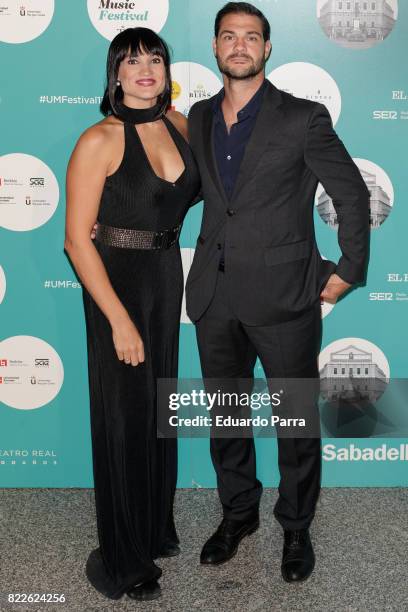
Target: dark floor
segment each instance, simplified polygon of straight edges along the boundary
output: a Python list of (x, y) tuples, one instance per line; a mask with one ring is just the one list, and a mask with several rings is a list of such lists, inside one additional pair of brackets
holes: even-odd
[[(0, 610), (91, 612), (134, 610), (189, 612), (196, 610), (213, 611), (341, 612), (408, 611), (408, 489), (323, 489), (312, 531), (317, 561), (314, 573), (307, 582), (290, 586), (280, 578), (280, 563), (282, 540), (281, 529), (271, 514), (277, 490), (268, 489), (264, 493), (261, 509), (261, 527), (256, 533), (243, 541), (235, 558), (225, 565), (211, 568), (200, 566), (198, 562), (200, 547), (219, 522), (220, 513), (216, 492), (208, 489), (178, 490), (176, 502), (176, 519), (182, 546), (182, 554), (172, 559), (160, 560), (159, 565), (163, 568), (162, 597), (154, 602), (137, 604), (125, 597), (115, 602), (104, 598), (89, 585), (84, 574), (84, 564), (88, 554), (97, 544), (92, 489), (2, 489), (0, 493), (1, 542), (0, 547)], [(64, 593), (66, 602), (58, 604), (7, 604), (7, 593)]]

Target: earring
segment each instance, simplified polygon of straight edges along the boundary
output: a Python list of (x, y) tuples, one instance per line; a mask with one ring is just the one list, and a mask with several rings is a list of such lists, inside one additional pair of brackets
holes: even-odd
[(116, 81), (116, 85), (118, 88), (121, 84), (119, 80)]

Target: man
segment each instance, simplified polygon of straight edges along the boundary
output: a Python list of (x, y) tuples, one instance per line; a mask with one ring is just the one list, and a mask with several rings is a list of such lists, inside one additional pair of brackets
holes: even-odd
[[(186, 287), (187, 313), (195, 324), (203, 376), (207, 379), (247, 379), (252, 377), (255, 361), (258, 356), (267, 377), (317, 378), (321, 330), (321, 299), (333, 302), (353, 285), (364, 280), (368, 251), (369, 225), (369, 193), (356, 166), (334, 131), (328, 111), (323, 105), (294, 97), (276, 88), (265, 79), (265, 64), (271, 52), (269, 23), (258, 9), (244, 2), (230, 2), (216, 14), (213, 49), (225, 85), (219, 94), (192, 106), (189, 118), (189, 140), (200, 168), (204, 203), (204, 214), (195, 254)], [(282, 576), (288, 582), (304, 580), (313, 572), (314, 554), (308, 531), (313, 518), (320, 488), (321, 441), (315, 438), (278, 438), (280, 479), (279, 494), (274, 513), (284, 530)], [(253, 438), (213, 438), (210, 443), (224, 519), (201, 551), (201, 563), (214, 565), (228, 561), (236, 552), (241, 538), (257, 530), (262, 486), (256, 477), (255, 451)], [(313, 203), (318, 180), (332, 198), (339, 220), (338, 239), (342, 254), (338, 264), (322, 260), (314, 238)]]

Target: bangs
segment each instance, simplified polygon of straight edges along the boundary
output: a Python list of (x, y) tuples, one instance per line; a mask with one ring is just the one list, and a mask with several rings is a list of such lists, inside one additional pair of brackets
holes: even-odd
[(112, 41), (108, 51), (106, 70), (107, 76), (107, 83), (102, 101), (100, 105), (101, 112), (106, 116), (111, 113), (115, 113), (116, 104), (123, 99), (123, 92), (121, 88), (117, 83), (117, 77), (120, 67), (121, 62), (127, 57), (136, 57), (143, 54), (158, 56), (163, 60), (166, 76), (166, 83), (164, 91), (160, 96), (160, 101), (164, 110), (170, 106), (171, 99), (170, 53), (166, 43), (160, 36), (150, 29), (141, 27), (129, 28), (119, 33)]
[(127, 56), (136, 57), (141, 54), (160, 56), (167, 65), (169, 61), (169, 54), (167, 49), (158, 35), (151, 30), (146, 28), (135, 28), (133, 29), (127, 29), (117, 36), (117, 45), (114, 51), (115, 58), (114, 59), (115, 67), (118, 67), (122, 60)]

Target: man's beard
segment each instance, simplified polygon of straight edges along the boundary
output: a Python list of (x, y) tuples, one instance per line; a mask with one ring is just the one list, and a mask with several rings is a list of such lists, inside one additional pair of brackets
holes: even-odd
[(227, 63), (223, 63), (216, 55), (217, 64), (219, 69), (222, 74), (231, 79), (239, 80), (243, 80), (250, 79), (256, 76), (264, 70), (266, 60), (262, 57), (256, 64), (249, 56), (236, 54), (237, 55), (232, 55), (227, 59), (242, 57), (250, 59), (252, 63), (242, 72), (239, 71), (243, 69), (238, 68), (236, 72), (232, 67), (232, 69), (227, 66)]

